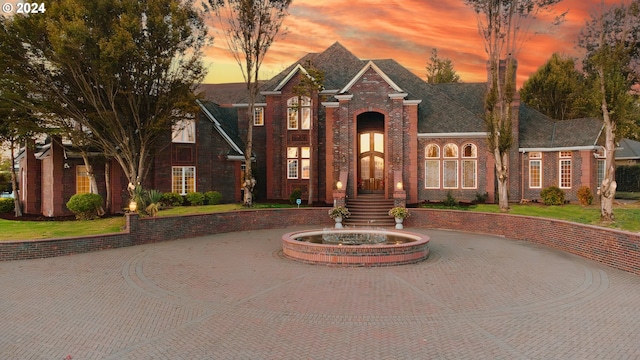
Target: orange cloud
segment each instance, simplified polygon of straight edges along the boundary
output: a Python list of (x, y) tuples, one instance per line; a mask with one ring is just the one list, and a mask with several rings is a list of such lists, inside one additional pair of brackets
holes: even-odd
[[(333, 0), (295, 0), (289, 10), (290, 14), (283, 23), (284, 34), (277, 39), (271, 47), (262, 66), (261, 77), (268, 78), (275, 75), (293, 62), (310, 52), (321, 52), (337, 40), (361, 59), (374, 59), (393, 58), (420, 77), (425, 79), (425, 68), (429, 60), (431, 49), (437, 48), (440, 57), (451, 59), (457, 72), (465, 82), (477, 82), (486, 80), (486, 55), (482, 41), (478, 32), (476, 14), (462, 0), (434, 2), (421, 0), (352, 0), (348, 2)], [(564, 23), (550, 31), (548, 25), (553, 19), (553, 15), (543, 14), (540, 18), (546, 22), (534, 29), (545, 33), (528, 38), (518, 56), (518, 81), (520, 85), (556, 52), (578, 57), (579, 52), (574, 45), (580, 30), (592, 12), (598, 9), (601, 0), (565, 0), (554, 7), (555, 14), (568, 11)], [(239, 67), (227, 49), (223, 36), (218, 36), (213, 47), (207, 50), (206, 59), (211, 65), (205, 82), (218, 83), (243, 80)], [(620, 1), (606, 0), (612, 5)]]

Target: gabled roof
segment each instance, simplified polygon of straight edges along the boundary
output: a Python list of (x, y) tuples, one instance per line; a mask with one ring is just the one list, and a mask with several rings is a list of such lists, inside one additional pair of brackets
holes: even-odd
[(362, 76), (370, 69), (374, 70), (388, 85), (398, 93), (402, 93), (404, 91), (400, 87), (379, 68), (373, 61), (369, 61), (349, 82), (349, 83), (338, 92), (340, 93), (347, 93), (356, 82), (359, 81)]
[(229, 145), (231, 149), (227, 156), (243, 156), (245, 146), (238, 134), (237, 130), (238, 126), (237, 121), (237, 109), (220, 107), (219, 105), (212, 102), (207, 102), (197, 101), (197, 102), (207, 119), (213, 123), (215, 129)]

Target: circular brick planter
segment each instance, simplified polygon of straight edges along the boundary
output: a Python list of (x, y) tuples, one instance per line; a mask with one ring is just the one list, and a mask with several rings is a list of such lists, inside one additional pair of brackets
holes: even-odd
[[(282, 239), (283, 253), (287, 258), (306, 263), (350, 267), (372, 267), (389, 266), (415, 263), (426, 259), (429, 254), (429, 236), (401, 231), (395, 231), (364, 229), (348, 229), (344, 230), (315, 230), (291, 232), (283, 235)], [(411, 241), (397, 244), (355, 245), (329, 244), (320, 244), (297, 240), (297, 238), (316, 235), (321, 235), (328, 232), (339, 234), (348, 234), (352, 233), (365, 234), (380, 234), (391, 235), (409, 239)]]

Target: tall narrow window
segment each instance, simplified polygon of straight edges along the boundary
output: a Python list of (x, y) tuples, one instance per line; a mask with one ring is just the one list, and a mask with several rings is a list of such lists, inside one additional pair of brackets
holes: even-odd
[(300, 161), (301, 165), (301, 178), (304, 179), (309, 179), (310, 175), (310, 147), (301, 147), (300, 150), (301, 157)]
[(443, 164), (443, 188), (447, 189), (454, 188), (458, 188), (458, 146), (454, 144), (449, 143), (444, 146), (443, 157), (444, 157)]
[(291, 130), (295, 130), (299, 129), (306, 130), (310, 129), (311, 119), (311, 102), (309, 97), (301, 96), (303, 97), (292, 97), (287, 100), (287, 107), (288, 129)]
[(90, 193), (91, 191), (90, 178), (89, 180), (88, 172), (86, 166), (82, 165), (82, 166), (78, 165), (80, 166), (76, 166), (76, 193), (79, 194), (86, 193)]
[(440, 188), (440, 147), (435, 144), (428, 144), (425, 149), (425, 188), (432, 189), (436, 189)]
[(254, 110), (254, 126), (263, 126), (264, 124), (264, 108), (262, 107), (255, 107)]
[(571, 173), (572, 161), (571, 162), (572, 153), (569, 151), (560, 151), (559, 170), (560, 178), (559, 187), (562, 188), (567, 188), (565, 189), (571, 188), (572, 182), (572, 171)]
[(597, 187), (601, 187), (603, 180), (604, 182), (606, 168), (605, 166), (606, 162), (605, 159), (598, 159), (597, 162)]
[(287, 147), (287, 179), (298, 179), (298, 168), (299, 164), (298, 153), (298, 147)]
[(184, 119), (177, 122), (173, 125), (172, 132), (172, 142), (177, 143), (195, 143), (195, 119)]
[(196, 191), (195, 182), (195, 167), (191, 166), (187, 166), (183, 167), (172, 167), (172, 192), (177, 193), (184, 195), (190, 192)]
[(529, 155), (529, 188), (542, 188), (542, 152), (530, 152)]
[(466, 144), (463, 146), (462, 157), (462, 188), (472, 189), (477, 187), (477, 146), (473, 144)]

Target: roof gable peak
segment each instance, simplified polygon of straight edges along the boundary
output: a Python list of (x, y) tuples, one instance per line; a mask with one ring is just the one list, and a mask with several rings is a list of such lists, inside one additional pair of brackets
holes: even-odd
[(369, 69), (373, 69), (384, 81), (398, 93), (403, 93), (404, 91), (376, 65), (373, 61), (369, 61), (352, 79), (343, 89), (341, 89), (339, 93), (344, 93), (348, 92), (351, 88)]

